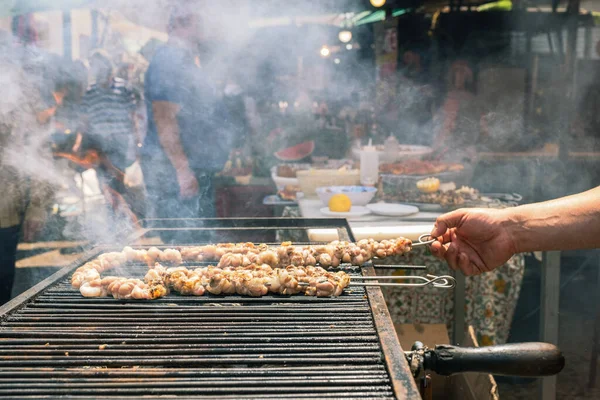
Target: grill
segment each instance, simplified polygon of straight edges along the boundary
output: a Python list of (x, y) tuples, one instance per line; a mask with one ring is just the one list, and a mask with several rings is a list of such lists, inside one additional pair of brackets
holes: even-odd
[[(376, 398), (421, 398), (398, 340), (380, 289), (376, 287), (353, 287), (337, 299), (299, 296), (266, 296), (259, 298), (236, 296), (220, 296), (186, 297), (174, 295), (151, 301), (121, 301), (110, 298), (84, 298), (70, 286), (70, 274), (78, 267), (101, 252), (115, 250), (108, 247), (99, 247), (89, 250), (79, 262), (56, 273), (0, 309), (0, 397), (23, 398), (123, 398), (143, 396), (147, 398), (278, 398), (336, 398), (355, 399)], [(182, 232), (181, 243), (203, 243), (219, 241), (271, 242), (277, 232), (304, 231), (309, 228), (335, 228), (343, 240), (354, 240), (346, 220), (322, 219), (148, 220), (145, 233), (167, 230)], [(350, 275), (374, 275), (373, 266), (363, 267), (341, 266)], [(139, 265), (116, 272), (121, 275), (143, 276), (147, 267)]]

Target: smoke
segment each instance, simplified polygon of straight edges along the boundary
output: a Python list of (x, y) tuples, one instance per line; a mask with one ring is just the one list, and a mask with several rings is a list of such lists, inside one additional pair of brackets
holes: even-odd
[[(245, 104), (258, 110), (270, 109), (272, 103), (284, 101), (290, 104), (290, 115), (294, 104), (300, 102), (310, 110), (315, 100), (313, 92), (327, 88), (329, 97), (334, 97), (337, 91), (347, 98), (353, 89), (349, 86), (332, 88), (330, 84), (334, 71), (343, 71), (343, 65), (355, 61), (358, 54), (341, 48), (336, 36), (340, 28), (329, 24), (332, 19), (339, 18), (339, 6), (334, 10), (316, 0), (282, 6), (277, 2), (259, 1), (221, 2), (217, 1), (177, 2), (183, 13), (201, 13), (204, 22), (202, 27), (204, 39), (199, 49), (202, 68), (217, 91), (232, 96), (242, 96), (253, 100)], [(0, 112), (4, 125), (13, 127), (10, 137), (2, 135), (1, 163), (3, 168), (10, 168), (17, 171), (20, 186), (29, 178), (36, 184), (52, 186), (54, 192), (71, 198), (78, 196), (74, 170), (63, 161), (54, 160), (50, 155), (50, 140), (54, 130), (51, 122), (39, 123), (34, 117), (42, 108), (53, 104), (52, 93), (59, 81), (74, 78), (72, 66), (59, 55), (48, 53), (32, 45), (22, 46), (9, 34), (2, 32), (0, 58), (3, 72), (0, 76), (2, 91), (0, 98)], [(147, 39), (147, 28), (166, 32), (172, 1), (130, 1), (116, 0), (103, 3), (100, 12), (98, 39), (117, 61), (123, 58), (132, 45), (122, 39), (109, 23), (125, 19), (140, 25), (138, 39), (131, 33), (128, 38), (139, 50)], [(61, 232), (72, 238), (87, 238), (94, 241), (111, 242), (115, 241), (115, 232), (131, 232), (131, 225), (126, 218), (113, 216), (95, 202), (97, 197), (84, 205), (80, 204), (79, 209), (85, 208), (87, 216), (70, 222)], [(249, 116), (255, 132), (262, 134), (271, 127), (257, 113)], [(332, 46), (332, 54), (327, 63), (317, 66), (315, 61), (323, 61), (318, 52), (323, 45)], [(258, 198), (247, 199), (244, 210), (252, 214)], [(74, 28), (83, 23), (75, 18), (70, 22)], [(334, 57), (341, 59), (341, 67), (333, 63)], [(62, 27), (51, 26), (51, 31), (62, 30)], [(225, 124), (229, 121), (211, 121), (215, 124)], [(348, 10), (356, 7), (350, 0)], [(75, 17), (83, 15), (79, 11), (71, 15)], [(88, 54), (78, 54), (85, 61)], [(313, 20), (320, 15), (326, 15), (318, 21)], [(296, 77), (299, 68), (302, 73)]]
[[(250, 140), (259, 157), (270, 155), (281, 142), (271, 143), (264, 139), (276, 127), (272, 120), (310, 114), (314, 104), (326, 102), (332, 112), (347, 115), (348, 105), (356, 106), (374, 99), (376, 69), (373, 62), (371, 27), (353, 28), (353, 48), (348, 49), (336, 38), (343, 18), (339, 11), (356, 12), (363, 4), (358, 1), (200, 1), (178, 2), (181, 10), (203, 15), (203, 40), (199, 50), (203, 72), (221, 95), (243, 96), (252, 133)], [(483, 150), (531, 150), (554, 135), (544, 131), (544, 127), (526, 126), (524, 109), (529, 106), (524, 96), (527, 81), (523, 67), (501, 68), (505, 54), (500, 52), (492, 57), (470, 57), (470, 66), (473, 71), (473, 86), (468, 88), (473, 95), (487, 130)], [(442, 58), (443, 63), (437, 66), (427, 52), (435, 53), (433, 41), (418, 45), (424, 70), (421, 76), (412, 76), (403, 56), (403, 51), (412, 50), (409, 46), (401, 47), (399, 55), (399, 75), (406, 77), (396, 88), (394, 109), (387, 115), (379, 115), (382, 138), (394, 133), (403, 144), (432, 144), (442, 123), (449, 83), (445, 76), (453, 57)], [(18, 108), (35, 107), (36, 91), (41, 93), (41, 102), (48, 101), (48, 87), (66, 73), (62, 57), (35, 50), (34, 46), (16, 46), (11, 35), (3, 34), (0, 41), (0, 61), (3, 71), (0, 75), (0, 113), (5, 120), (28, 114)], [(111, 0), (102, 3), (98, 40), (110, 51), (124, 53), (138, 51), (148, 42), (148, 29), (162, 31), (161, 39), (165, 41), (171, 1)], [(49, 128), (31, 120), (12, 121), (19, 129), (8, 139), (2, 137), (1, 163), (18, 170), (21, 176), (29, 176), (58, 188), (75, 185), (65, 180), (65, 166), (48, 156)], [(125, 218), (112, 218), (97, 211), (99, 207), (89, 204), (94, 216), (78, 232), (95, 240), (114, 241), (114, 232), (131, 229)], [(522, 192), (520, 170), (502, 174), (503, 189)], [(129, 31), (127, 41), (121, 39), (110, 23), (126, 20), (143, 27)], [(259, 198), (248, 198), (243, 205), (247, 216), (256, 215), (255, 205)], [(549, 111), (552, 106), (530, 106), (530, 116)], [(331, 52), (327, 58), (318, 54), (324, 45)], [(467, 122), (474, 126), (480, 123), (477, 117), (469, 116)], [(477, 42), (471, 49), (476, 53), (486, 48)], [(527, 60), (523, 54), (512, 61), (525, 64)], [(577, 90), (584, 93), (584, 80), (580, 80)], [(225, 125), (230, 121), (211, 121), (215, 125)], [(546, 61), (540, 60), (540, 71), (544, 69)], [(117, 59), (123, 59), (122, 54), (111, 54)], [(73, 27), (81, 22), (73, 19)], [(478, 180), (486, 183), (485, 175)]]

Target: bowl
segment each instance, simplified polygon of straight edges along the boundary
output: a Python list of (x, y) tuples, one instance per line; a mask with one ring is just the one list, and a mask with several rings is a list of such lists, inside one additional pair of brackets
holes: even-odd
[(317, 198), (316, 189), (320, 187), (339, 185), (360, 185), (360, 171), (357, 169), (352, 170), (344, 169), (333, 170), (329, 169), (312, 169), (305, 171), (298, 171), (297, 175), (300, 188), (306, 198)]
[(278, 190), (283, 190), (286, 186), (290, 186), (299, 187), (299, 181), (297, 177), (287, 176), (282, 176), (278, 175), (278, 168), (282, 165), (286, 165), (296, 172), (296, 176), (298, 171), (310, 169), (312, 165), (304, 163), (300, 164), (284, 164), (276, 165), (271, 168), (271, 176), (276, 185)]
[(329, 186), (325, 187), (320, 187), (315, 190), (317, 194), (324, 205), (328, 206), (330, 198), (336, 194), (346, 194), (350, 199), (353, 206), (366, 206), (373, 198), (378, 190), (374, 187), (362, 186)]
[(278, 190), (282, 190), (287, 186), (293, 186), (297, 187), (299, 186), (299, 182), (298, 178), (295, 178), (281, 177), (277, 175), (277, 168), (276, 166), (271, 169), (271, 177), (277, 187)]

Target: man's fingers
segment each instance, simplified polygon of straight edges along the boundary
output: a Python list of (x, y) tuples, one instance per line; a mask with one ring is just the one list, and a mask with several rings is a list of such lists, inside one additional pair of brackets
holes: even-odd
[(481, 272), (474, 262), (466, 254), (461, 252), (458, 257), (458, 266), (465, 276), (472, 276), (480, 274)]
[(447, 250), (444, 257), (448, 264), (453, 270), (457, 270), (459, 267), (458, 262), (458, 258), (459, 252), (456, 244), (454, 243), (450, 243), (447, 248)]
[(462, 272), (466, 275), (468, 270), (469, 270), (470, 265), (470, 261), (468, 257), (465, 253), (461, 252), (460, 252), (458, 256), (458, 266)]
[(448, 229), (442, 236), (440, 236), (437, 240), (443, 243), (447, 243), (451, 241), (452, 241), (453, 233), (455, 232), (455, 228), (450, 228), (452, 229)]
[(442, 259), (444, 258), (445, 250), (445, 249), (442, 243), (438, 241), (431, 243), (430, 249), (431, 253), (436, 257)]
[(438, 217), (431, 232), (431, 237), (438, 237), (443, 235), (448, 229), (456, 227), (459, 223), (465, 213), (465, 209), (461, 209), (442, 215)]
[(474, 249), (466, 245), (460, 246), (461, 251), (459, 257), (458, 256), (459, 267), (463, 273), (467, 276), (473, 276), (478, 275), (482, 273), (487, 270), (483, 261)]

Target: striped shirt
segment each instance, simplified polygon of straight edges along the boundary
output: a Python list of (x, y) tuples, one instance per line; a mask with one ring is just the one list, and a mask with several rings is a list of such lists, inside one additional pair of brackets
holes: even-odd
[(134, 126), (132, 117), (136, 107), (136, 100), (133, 92), (126, 87), (125, 82), (119, 78), (114, 78), (112, 84), (106, 88), (96, 85), (92, 85), (83, 98), (82, 111), (86, 118), (88, 129), (87, 133), (92, 140), (97, 143), (115, 166), (123, 170), (134, 160), (128, 160), (128, 151), (134, 144)]

